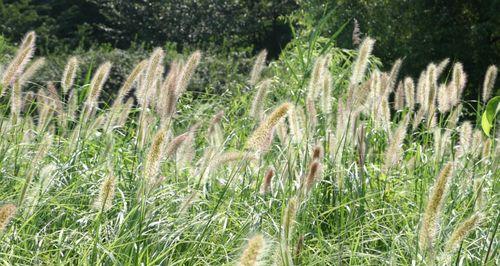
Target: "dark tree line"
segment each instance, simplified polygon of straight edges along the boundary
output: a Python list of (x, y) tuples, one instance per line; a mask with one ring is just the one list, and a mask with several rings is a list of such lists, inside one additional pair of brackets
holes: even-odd
[(282, 17), (287, 15), (298, 6), (291, 0), (274, 1), (270, 0), (249, 1), (223, 0), (206, 0), (202, 1), (184, 0), (172, 1), (158, 0), (5, 0), (0, 0), (1, 33), (13, 40), (18, 40), (27, 30), (35, 30), (41, 38), (41, 53), (57, 52), (62, 49), (70, 50), (77, 46), (88, 47), (106, 43), (125, 50), (133, 44), (144, 44), (150, 46), (164, 45), (166, 42), (175, 43), (179, 49), (188, 46), (196, 45), (200, 48), (225, 47), (252, 47), (256, 49), (267, 48), (272, 53), (277, 54), (281, 46), (286, 44), (291, 37), (291, 30)]
[[(374, 51), (375, 55), (380, 57), (387, 68), (398, 58), (404, 58), (403, 73), (416, 76), (432, 61), (436, 62), (445, 58), (450, 58), (452, 62), (459, 61), (463, 63), (466, 71), (469, 75), (469, 98), (477, 98), (477, 94), (487, 68), (491, 64), (500, 64), (500, 1), (496, 0), (423, 0), (419, 1), (389, 0), (311, 0), (307, 5), (308, 12), (314, 21), (319, 21), (323, 18), (327, 19), (327, 31), (333, 32), (345, 22), (350, 20), (350, 27), (339, 37), (339, 46), (344, 47), (353, 47), (351, 33), (354, 17), (358, 20), (361, 32), (376, 39), (376, 43)], [(329, 11), (334, 13), (326, 18)]]
[[(345, 23), (350, 23), (337, 40), (340, 47), (353, 48), (351, 32), (354, 18), (358, 19), (361, 32), (376, 39), (375, 55), (381, 58), (387, 68), (398, 58), (404, 58), (403, 73), (415, 76), (431, 61), (438, 61), (448, 57), (453, 61), (462, 61), (469, 76), (469, 85), (475, 88), (480, 86), (487, 65), (500, 63), (500, 0), (426, 0), (418, 1), (394, 0), (181, 0), (0, 0), (0, 33), (12, 42), (16, 42), (29, 30), (36, 30), (39, 36), (39, 54), (70, 53), (77, 47), (88, 49), (107, 44), (111, 47), (127, 49), (134, 45), (143, 45), (147, 48), (171, 43), (179, 52), (184, 48), (214, 49), (227, 52), (235, 48), (259, 50), (266, 47), (274, 58), (291, 38), (292, 27), (308, 25), (314, 27), (322, 23), (323, 34), (328, 35), (336, 31)], [(475, 97), (473, 92), (468, 97)]]

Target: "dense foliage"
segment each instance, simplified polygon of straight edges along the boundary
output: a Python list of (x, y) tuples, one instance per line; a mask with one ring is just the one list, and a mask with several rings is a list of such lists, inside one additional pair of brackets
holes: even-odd
[(167, 42), (176, 43), (179, 49), (188, 46), (195, 46), (206, 49), (210, 47), (244, 47), (266, 48), (275, 55), (279, 53), (280, 47), (285, 45), (290, 36), (290, 29), (280, 17), (289, 14), (296, 6), (292, 0), (276, 1), (267, 0), (251, 1), (220, 1), (216, 0), (200, 1), (159, 1), (143, 0), (139, 1), (107, 0), (12, 0), (2, 0), (0, 4), (1, 33), (16, 41), (28, 30), (36, 30), (41, 37), (41, 52), (45, 54), (82, 46), (86, 48), (97, 46), (104, 43), (109, 43), (118, 48), (127, 49), (134, 43), (145, 44), (149, 47), (162, 46)]
[(333, 32), (346, 22), (350, 23), (348, 30), (339, 36), (338, 43), (340, 47), (354, 47), (352, 40), (352, 30), (354, 26), (354, 18), (358, 21), (362, 35), (371, 36), (378, 42), (374, 52), (389, 66), (398, 58), (404, 58), (402, 70), (403, 75), (408, 74), (415, 76), (431, 61), (436, 61), (449, 58), (453, 61), (459, 61), (463, 63), (468, 74), (470, 88), (466, 96), (470, 99), (477, 99), (482, 80), (482, 75), (489, 65), (496, 64), (500, 61), (500, 17), (498, 13), (500, 9), (500, 1), (492, 0), (465, 0), (451, 1), (443, 0), (421, 1), (353, 0), (313, 0), (311, 1), (302, 1), (303, 10), (297, 14), (299, 22), (306, 16), (308, 21), (323, 21), (325, 34)]

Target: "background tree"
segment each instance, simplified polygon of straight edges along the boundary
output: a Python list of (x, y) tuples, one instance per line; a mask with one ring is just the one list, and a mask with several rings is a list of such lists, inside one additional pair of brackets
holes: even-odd
[[(335, 31), (346, 21), (351, 21), (349, 30), (344, 31), (338, 40), (338, 45), (342, 47), (353, 47), (351, 36), (354, 17), (358, 20), (362, 33), (376, 39), (375, 54), (385, 63), (385, 67), (389, 69), (391, 63), (400, 57), (405, 59), (401, 74), (417, 76), (430, 61), (438, 61), (448, 57), (453, 61), (461, 61), (464, 65), (469, 76), (469, 83), (468, 98), (476, 98), (485, 72), (488, 66), (500, 62), (500, 17), (497, 12), (500, 8), (500, 1), (494, 0), (456, 0), (452, 1), (442, 0), (409, 1), (371, 0), (313, 0), (300, 2), (302, 10), (300, 14), (316, 24), (326, 18), (325, 34), (330, 34)], [(326, 16), (330, 12), (334, 13), (330, 16)]]

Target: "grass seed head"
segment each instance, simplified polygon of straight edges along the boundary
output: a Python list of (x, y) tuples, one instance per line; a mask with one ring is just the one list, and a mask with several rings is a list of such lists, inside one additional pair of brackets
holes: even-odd
[(361, 44), (359, 49), (358, 56), (354, 64), (353, 71), (351, 76), (350, 83), (352, 85), (356, 85), (361, 82), (365, 74), (368, 65), (368, 61), (369, 57), (370, 56), (373, 49), (373, 46), (375, 42), (372, 38), (368, 37), (366, 37)]
[(448, 65), (450, 61), (450, 59), (449, 58), (445, 58), (437, 65), (436, 70), (436, 76), (439, 78), (444, 71)]
[(89, 93), (87, 97), (86, 104), (87, 106), (91, 108), (95, 108), (96, 105), (99, 97), (102, 91), (104, 84), (106, 81), (109, 75), (111, 68), (112, 64), (110, 62), (106, 62), (99, 66), (99, 67), (96, 71), (91, 81), (90, 86)]
[[(12, 60), (3, 73), (3, 76), (1, 82), (4, 88), (13, 85), (14, 83), (19, 77), (23, 72), (26, 66), (31, 59), (34, 53), (35, 49), (35, 44), (36, 36), (35, 32), (32, 31), (27, 33), (23, 39), (21, 44), (17, 52)], [(2, 92), (0, 96), (4, 93)]]
[(483, 91), (482, 98), (483, 102), (487, 102), (491, 97), (492, 90), (495, 85), (495, 83), (498, 71), (497, 67), (494, 65), (492, 65), (488, 67), (483, 84)]
[(269, 141), (270, 136), (273, 132), (273, 130), (276, 125), (280, 120), (282, 118), (287, 114), (290, 109), (292, 105), (289, 103), (283, 103), (272, 112), (259, 126), (252, 134), (249, 138), (246, 143), (246, 148), (257, 151), (262, 151), (266, 148)]
[(240, 266), (254, 266), (258, 265), (259, 260), (265, 249), (265, 239), (262, 234), (258, 234), (249, 239), (246, 249), (243, 252), (241, 256), (237, 265)]
[(254, 97), (250, 111), (250, 116), (259, 121), (262, 119), (265, 100), (265, 97), (268, 91), (268, 90), (272, 83), (272, 80), (268, 79), (266, 79), (258, 84), (257, 87), (257, 91)]
[(45, 65), (46, 61), (47, 60), (43, 57), (40, 57), (31, 63), (31, 64), (24, 72), (20, 77), (19, 80), (19, 82), (21, 86), (25, 84)]
[(271, 185), (272, 179), (274, 175), (275, 171), (274, 167), (270, 166), (272, 167), (269, 167), (265, 174), (263, 182), (261, 186), (260, 193), (263, 194), (268, 194), (271, 189)]
[(465, 89), (466, 84), (467, 80), (467, 76), (463, 69), (463, 67), (462, 63), (458, 62), (454, 64), (454, 65), (452, 73), (452, 79), (451, 81), (453, 85), (453, 91), (452, 95), (453, 99), (453, 105), (459, 103), (464, 89)]
[(114, 175), (110, 175), (102, 182), (98, 197), (94, 203), (94, 209), (98, 211), (106, 211), (110, 209), (111, 209), (115, 192), (116, 181)]
[(319, 176), (320, 176), (322, 166), (320, 162), (316, 160), (310, 164), (308, 174), (305, 181), (305, 185), (304, 190), (306, 196), (310, 192), (314, 185), (317, 181)]
[(405, 102), (404, 96), (404, 92), (403, 83), (401, 82), (399, 82), (395, 93), (394, 100), (394, 109), (398, 111), (399, 111), (403, 110), (404, 106), (404, 100)]
[(67, 62), (62, 76), (61, 85), (64, 94), (67, 94), (73, 85), (79, 63), (77, 57), (74, 57), (74, 56), (69, 58)]
[(200, 51), (194, 51), (189, 57), (184, 67), (180, 73), (177, 81), (177, 85), (175, 93), (176, 93), (176, 98), (179, 98), (182, 93), (184, 93), (196, 69), (200, 62), (201, 58), (202, 55)]
[(385, 93), (389, 93), (393, 91), (396, 84), (397, 79), (402, 65), (402, 59), (397, 59), (393, 65), (392, 67), (389, 75), (388, 78), (385, 91), (387, 92)]
[(404, 80), (404, 84), (405, 98), (406, 106), (411, 110), (413, 110), (415, 106), (415, 85), (413, 79), (410, 77), (406, 77)]
[(474, 230), (480, 223), (482, 218), (482, 214), (476, 213), (470, 217), (462, 223), (456, 227), (452, 234), (448, 240), (445, 246), (445, 251), (449, 256), (459, 248), (460, 244), (470, 232)]
[(10, 221), (14, 215), (16, 211), (16, 206), (13, 204), (5, 204), (1, 207), (0, 208), (0, 233), (2, 233), (5, 229)]
[(431, 192), (423, 215), (419, 238), (419, 246), (422, 251), (426, 252), (432, 249), (437, 234), (442, 206), (444, 202), (452, 175), (453, 175), (453, 163), (447, 163), (441, 171), (435, 181)]
[(266, 59), (268, 52), (264, 49), (258, 54), (256, 58), (250, 74), (249, 84), (254, 87), (259, 81), (260, 80), (262, 71), (265, 67)]
[(119, 106), (123, 101), (126, 95), (130, 92), (136, 82), (137, 84), (139, 80), (141, 75), (149, 62), (147, 60), (143, 60), (143, 61), (139, 62), (130, 73), (125, 81), (119, 90), (116, 98), (114, 102), (113, 103), (113, 107)]

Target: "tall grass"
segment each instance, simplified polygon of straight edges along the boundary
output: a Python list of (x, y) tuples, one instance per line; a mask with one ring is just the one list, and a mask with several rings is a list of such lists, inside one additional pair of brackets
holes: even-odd
[[(259, 54), (246, 84), (230, 87), (219, 97), (207, 96), (203, 103), (186, 92), (190, 80), (203, 56), (199, 51), (173, 62), (164, 62), (164, 50), (157, 48), (131, 71), (110, 108), (100, 102), (100, 96), (113, 62), (105, 62), (84, 79), (74, 79), (78, 72), (78, 58), (70, 58), (59, 83), (40, 84), (38, 91), (30, 92), (25, 85), (42, 65), (41, 60), (31, 60), (35, 47), (35, 33), (29, 33), (2, 76), (2, 97), (0, 129), (0, 261), (4, 264), (46, 264), (219, 265), (224, 264), (255, 265), (371, 265), (498, 264), (498, 179), (497, 138), (484, 136), (476, 121), (462, 121), (462, 105), (486, 104), (461, 101), (461, 95), (466, 86), (466, 75), (458, 62), (448, 69), (448, 61), (429, 65), (417, 79), (397, 76), (403, 61), (397, 60), (389, 73), (380, 71), (380, 63), (371, 54), (375, 41), (369, 38), (362, 41), (359, 52), (334, 48), (332, 40), (323, 40), (314, 31), (309, 37), (293, 41), (277, 61), (267, 64), (265, 50)], [(486, 77), (483, 100), (489, 99), (495, 85), (496, 67), (489, 67)]]

